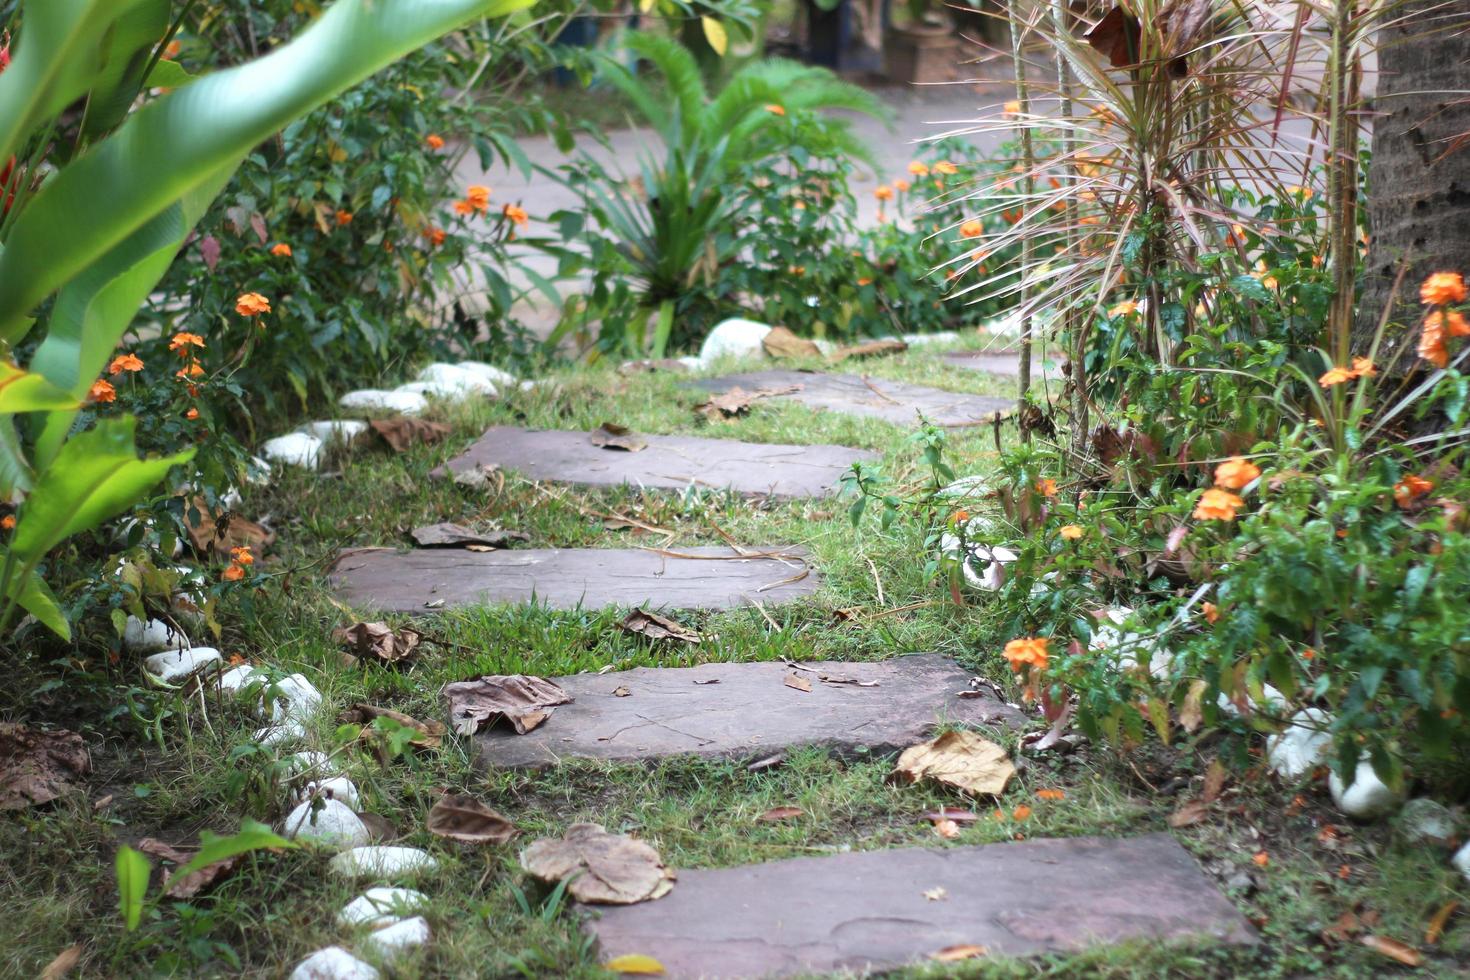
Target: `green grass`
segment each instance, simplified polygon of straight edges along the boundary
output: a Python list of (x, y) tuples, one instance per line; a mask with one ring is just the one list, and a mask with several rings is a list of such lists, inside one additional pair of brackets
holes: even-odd
[[(997, 681), (1007, 677), (990, 611), (982, 596), (960, 609), (925, 572), (924, 529), (903, 521), (884, 532), (872, 514), (854, 531), (843, 500), (782, 502), (532, 485), (509, 477), (500, 491), (473, 491), (426, 476), (492, 423), (588, 429), (610, 420), (650, 433), (684, 432), (757, 441), (837, 443), (883, 451), (883, 470), (903, 485), (929, 478), (907, 433), (892, 426), (766, 401), (741, 420), (705, 425), (689, 411), (700, 395), (678, 388), (680, 377), (581, 370), (547, 388), (441, 414), (454, 428), (446, 442), (399, 456), (375, 446), (335, 455), (323, 476), (289, 472), (247, 498), (246, 516), (271, 515), (281, 538), (262, 567), (273, 579), (258, 593), (238, 595), (223, 616), (222, 651), (310, 677), (331, 704), (311, 733), (315, 747), (337, 752), (368, 809), (394, 822), (406, 843), (429, 848), (442, 862), (419, 886), (431, 896), (435, 943), (398, 969), (401, 976), (602, 976), (573, 916), (518, 872), (515, 846), (467, 849), (427, 835), (423, 818), (441, 788), (471, 793), (516, 821), (525, 842), (587, 820), (650, 840), (675, 868), (717, 867), (834, 851), (916, 845), (943, 847), (1027, 837), (1154, 832), (1197, 789), (1211, 745), (1143, 748), (1125, 756), (1099, 745), (1028, 760), (1001, 803), (1033, 807), (1025, 822), (995, 818), (987, 801), (953, 844), (935, 837), (921, 813), (962, 799), (938, 789), (889, 785), (887, 760), (841, 761), (817, 751), (793, 752), (784, 766), (755, 774), (729, 762), (681, 760), (646, 766), (575, 763), (534, 773), (477, 772), (464, 740), (384, 761), (341, 740), (334, 712), (362, 700), (425, 718), (443, 717), (438, 692), (445, 683), (488, 672), (554, 675), (583, 670), (778, 658), (873, 659), (936, 650)], [(148, 693), (134, 695), (140, 709), (162, 710), (163, 748), (148, 741), (112, 691), (138, 683), (137, 664), (97, 667), (37, 656), (17, 664), (0, 705), (0, 717), (64, 725), (86, 732), (96, 767), (86, 798), (7, 815), (0, 825), (0, 976), (33, 976), (63, 947), (83, 942), (85, 976), (202, 975), (279, 976), (320, 945), (353, 942), (334, 922), (336, 911), (360, 890), (326, 876), (326, 853), (298, 852), (249, 858), (238, 874), (190, 902), (155, 905), (134, 935), (120, 927), (111, 870), (115, 847), (148, 836), (190, 845), (200, 830), (232, 831), (243, 817), (277, 820), (285, 796), (267, 754), (248, 746), (254, 722), (235, 706)], [(419, 622), (440, 644), (404, 670), (344, 666), (330, 631), (352, 619), (324, 590), (320, 570), (341, 546), (407, 546), (406, 531), (424, 522), (492, 522), (529, 533), (533, 547), (635, 547), (665, 543), (662, 536), (607, 530), (598, 514), (628, 514), (672, 532), (668, 544), (791, 544), (810, 547), (826, 581), (814, 599), (767, 610), (776, 628), (754, 609), (682, 616), (709, 638), (698, 647), (655, 646), (615, 629), (617, 611), (522, 608), (452, 611)], [(1231, 892), (1240, 910), (1261, 925), (1262, 943), (1251, 949), (1136, 944), (1038, 960), (981, 962), (907, 971), (903, 976), (1269, 977), (1390, 975), (1397, 966), (1358, 945), (1325, 946), (1319, 932), (1354, 905), (1380, 913), (1378, 932), (1417, 944), (1433, 910), (1448, 898), (1470, 898), (1441, 853), (1403, 843), (1390, 825), (1344, 830), (1331, 849), (1317, 838), (1322, 823), (1335, 822), (1322, 787), (1303, 789), (1302, 805), (1287, 807), (1294, 791), (1244, 773), (1208, 822), (1173, 832), (1217, 878), (1251, 884)], [(917, 352), (861, 366), (872, 375), (992, 394), (1008, 393), (1012, 383), (945, 366), (931, 352)], [(993, 433), (951, 431), (950, 447), (960, 473), (982, 471), (994, 458)], [(1422, 974), (1463, 975), (1470, 960), (1465, 929), (1453, 923)], [(806, 815), (788, 823), (759, 823), (754, 817), (777, 805), (798, 805)], [(834, 612), (854, 606), (872, 614), (915, 603), (929, 604), (879, 618), (838, 621)], [(105, 661), (97, 638), (75, 659)], [(1063, 801), (1037, 798), (1042, 788), (1063, 790)], [(1264, 869), (1251, 862), (1259, 850), (1272, 858)], [(1014, 750), (1017, 733), (993, 732)]]

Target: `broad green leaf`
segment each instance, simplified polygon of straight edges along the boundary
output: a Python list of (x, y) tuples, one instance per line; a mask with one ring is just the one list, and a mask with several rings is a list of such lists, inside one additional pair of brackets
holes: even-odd
[(145, 896), (151, 871), (151, 864), (141, 853), (123, 844), (118, 850), (115, 862), (115, 873), (119, 896), (119, 910), (128, 931), (136, 930), (140, 923)]
[(95, 428), (70, 438), (50, 465), (38, 474), (33, 491), (20, 510), (11, 549), (25, 567), (32, 565), (63, 539), (96, 526), (129, 506), (166, 476), (168, 469), (193, 457), (193, 449), (168, 457), (140, 460), (134, 444), (135, 418), (125, 416), (101, 420)]
[(194, 858), (175, 872), (174, 878), (185, 876), (212, 864), (253, 851), (267, 849), (295, 849), (298, 845), (275, 834), (265, 825), (246, 819), (238, 833), (227, 837), (220, 837), (206, 831), (201, 834), (201, 846)]
[(168, 31), (171, 19), (171, 0), (134, 0), (131, 8), (120, 12), (113, 28), (107, 36), (103, 54), (104, 61), (89, 86), (90, 91), (83, 123), (83, 136), (89, 142), (105, 134), (122, 122), (139, 93), (152, 56), (160, 40)]
[[(27, 314), (49, 294), (82, 273), (170, 207), (214, 181), (271, 134), (410, 51), (477, 16), (500, 16), (530, 5), (531, 0), (339, 0), (295, 40), (254, 61), (201, 78), (139, 109), (115, 132), (48, 181), (15, 221), (0, 260), (0, 339), (14, 343), (25, 333)], [(0, 76), (0, 121), (11, 73)], [(80, 0), (57, 4), (73, 7)]]
[(166, 88), (171, 89), (180, 87), (194, 81), (197, 76), (190, 73), (174, 60), (160, 60), (153, 67), (144, 83), (145, 88)]
[(0, 359), (0, 415), (74, 408), (78, 405), (78, 398), (59, 388), (39, 373), (24, 370)]
[(56, 601), (49, 587), (39, 573), (34, 570), (20, 583), (22, 587), (16, 597), (18, 604), (45, 626), (64, 640), (69, 640), (71, 636), (69, 624)]
[(722, 57), (726, 54), (728, 43), (728, 38), (726, 30), (720, 21), (707, 15), (701, 15), (701, 22), (706, 40), (712, 49)]
[(34, 474), (25, 456), (12, 418), (0, 415), (0, 498), (10, 499), (18, 492), (30, 492), (34, 482)]

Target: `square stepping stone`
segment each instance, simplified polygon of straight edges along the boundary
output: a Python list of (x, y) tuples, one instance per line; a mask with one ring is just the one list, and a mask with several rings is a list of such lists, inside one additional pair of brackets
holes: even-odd
[[(953, 366), (1007, 377), (1018, 377), (1020, 368), (1019, 354), (993, 351), (979, 352), (960, 351), (942, 354), (943, 361)], [(1060, 378), (1062, 374), (1059, 366), (1048, 369), (1042, 360), (1033, 359), (1031, 365), (1031, 376), (1034, 381), (1044, 377), (1049, 380)]]
[(636, 905), (598, 907), (585, 925), (598, 940), (602, 961), (630, 953), (652, 956), (663, 964), (669, 979), (759, 978), (836, 973), (859, 975), (930, 961), (942, 949), (967, 945), (983, 946), (991, 955), (1027, 956), (1124, 941), (1204, 937), (1226, 943), (1254, 943), (1252, 929), (1178, 843), (1165, 833), (1120, 839), (1096, 838), (1045, 839), (964, 847), (908, 848), (792, 859), (718, 870), (679, 870), (676, 886), (665, 898)]
[(457, 473), (484, 464), (495, 464), (535, 480), (595, 486), (629, 486), (681, 490), (690, 486), (783, 498), (820, 497), (836, 492), (841, 477), (854, 462), (878, 459), (879, 454), (840, 446), (760, 444), (732, 440), (640, 434), (647, 447), (637, 452), (594, 446), (589, 432), (492, 427), (463, 454), (433, 472), (434, 476)]
[(918, 426), (920, 414), (937, 425), (955, 427), (984, 424), (992, 421), (996, 413), (1008, 414), (1016, 405), (1013, 399), (953, 392), (884, 379), (866, 378), (856, 375), (775, 369), (724, 376), (690, 382), (687, 386), (721, 394), (737, 386), (750, 393), (762, 389), (780, 390), (797, 387), (795, 391), (775, 397), (794, 400), (815, 409), (835, 411), (854, 416), (878, 418), (899, 425)]
[(581, 674), (554, 680), (576, 700), (558, 707), (545, 723), (524, 736), (496, 727), (476, 735), (479, 760), (486, 765), (506, 767), (550, 765), (567, 758), (634, 761), (673, 756), (759, 758), (796, 746), (821, 746), (846, 756), (891, 754), (928, 738), (940, 721), (975, 725), (1022, 724), (1022, 716), (986, 691), (968, 691), (971, 674), (940, 654), (923, 654), (874, 663), (818, 662), (797, 670), (780, 662), (712, 663), (686, 668), (641, 668), (604, 674)]
[(389, 612), (426, 613), (448, 608), (534, 601), (555, 609), (645, 606), (672, 609), (726, 609), (750, 604), (775, 605), (814, 593), (821, 585), (820, 575), (807, 562), (805, 548), (771, 546), (746, 549), (744, 555), (728, 547), (697, 547), (656, 551), (649, 549), (525, 549), (478, 552), (450, 549), (431, 549), (403, 552), (385, 548), (356, 549), (339, 555), (327, 580), (340, 599), (352, 606)]

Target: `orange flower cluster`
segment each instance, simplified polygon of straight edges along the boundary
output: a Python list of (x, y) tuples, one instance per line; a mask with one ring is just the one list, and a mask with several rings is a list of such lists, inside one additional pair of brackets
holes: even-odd
[(764, 107), (767, 112), (773, 115), (780, 116), (785, 116), (786, 114), (784, 107), (778, 104), (772, 103), (773, 104), (768, 104)]
[(908, 172), (915, 177), (923, 177), (929, 175), (930, 169), (924, 162), (915, 160), (908, 165)]
[(278, 243), (270, 249), (270, 254), (276, 257), (291, 257), (293, 253), (291, 246), (286, 243)]
[(529, 215), (524, 209), (517, 205), (513, 204), (506, 204), (503, 209), (503, 216), (518, 227), (522, 227), (529, 223)]
[(224, 581), (238, 581), (244, 578), (247, 568), (254, 564), (254, 557), (249, 545), (231, 548), (231, 563), (223, 572), (221, 576)]
[(1463, 278), (1459, 273), (1447, 272), (1437, 272), (1427, 277), (1420, 287), (1421, 302), (1427, 305), (1445, 305), (1464, 302), (1467, 298), (1467, 288)]
[(954, 175), (959, 172), (959, 168), (954, 164), (947, 160), (936, 161), (931, 168), (931, 172), (936, 175)]
[(353, 213), (345, 210), (340, 209), (336, 211), (335, 218), (338, 226), (345, 226), (351, 224), (354, 218)]
[(431, 133), (425, 137), (425, 144), (432, 150), (437, 151), (443, 149), (446, 144), (444, 139), (439, 134)]
[(442, 246), (446, 239), (446, 232), (442, 229), (433, 226), (429, 226), (423, 231), (423, 235), (430, 245), (434, 247)]
[(8, 514), (0, 519), (0, 529), (8, 531), (14, 529), (17, 523), (17, 520), (14, 514)]
[(984, 234), (984, 229), (982, 223), (977, 219), (969, 219), (960, 225), (959, 232), (962, 238), (971, 239), (979, 237)]
[(1133, 300), (1126, 300), (1111, 307), (1108, 312), (1109, 317), (1119, 317), (1131, 315), (1137, 312), (1139, 308), (1138, 303)]
[(1201, 608), (1202, 614), (1207, 622), (1212, 625), (1216, 623), (1220, 617), (1220, 613), (1216, 604), (1207, 601), (1202, 603)]
[(1038, 670), (1045, 670), (1049, 662), (1048, 646), (1050, 639), (1043, 637), (1032, 637), (1015, 639), (1007, 643), (1003, 651), (1003, 656), (1011, 665), (1013, 672), (1019, 673), (1024, 665), (1029, 665)]
[(1413, 474), (1407, 474), (1394, 486), (1393, 493), (1396, 505), (1403, 509), (1409, 509), (1420, 499), (1432, 491), (1435, 485), (1433, 481)]
[(1261, 473), (1259, 467), (1242, 457), (1233, 457), (1216, 467), (1213, 478), (1216, 486), (1228, 490), (1239, 490), (1258, 478)]
[(1035, 484), (1035, 489), (1045, 497), (1049, 498), (1053, 498), (1057, 496), (1058, 490), (1055, 480), (1051, 478), (1039, 478)]
[(144, 362), (134, 354), (129, 353), (113, 358), (108, 367), (108, 373), (114, 376), (123, 372), (138, 372), (143, 370)]
[(263, 295), (256, 293), (245, 293), (238, 296), (235, 310), (239, 315), (249, 318), (263, 315), (271, 312), (270, 301)]
[(1061, 527), (1059, 532), (1061, 537), (1066, 540), (1077, 540), (1083, 537), (1085, 532), (1080, 526), (1068, 524)]
[(901, 178), (899, 179), (895, 179), (892, 183), (893, 189), (899, 193), (905, 193), (909, 191), (911, 187), (910, 182)]
[(1449, 360), (1449, 352), (1445, 344), (1446, 337), (1470, 336), (1470, 326), (1460, 312), (1444, 309), (1448, 304), (1463, 303), (1467, 297), (1467, 288), (1462, 275), (1452, 272), (1436, 272), (1426, 278), (1420, 288), (1421, 301), (1427, 306), (1441, 307), (1426, 314), (1417, 351), (1420, 357), (1440, 368), (1447, 367)]
[(1325, 389), (1362, 377), (1370, 377), (1376, 375), (1376, 368), (1373, 361), (1364, 357), (1354, 357), (1349, 367), (1333, 367), (1318, 378), (1319, 385)]
[(89, 400), (94, 403), (110, 403), (115, 401), (116, 395), (114, 386), (104, 379), (99, 379), (91, 385), (88, 395)]
[[(194, 348), (204, 349), (205, 345), (204, 339), (200, 335), (187, 332), (181, 332), (174, 335), (169, 344), (169, 349), (179, 354), (185, 361), (185, 366), (175, 373), (175, 377), (188, 381), (201, 377), (205, 373), (194, 353)], [(191, 384), (190, 395), (196, 394), (197, 390)]]
[(875, 198), (881, 202), (892, 200), (894, 195), (894, 189), (887, 185), (879, 185), (873, 192)]
[(477, 213), (487, 213), (492, 192), (491, 188), (481, 185), (472, 185), (467, 188), (465, 198), (455, 202), (454, 209), (457, 214), (468, 216)]
[(1238, 496), (1225, 490), (1212, 488), (1204, 491), (1193, 513), (1193, 517), (1198, 520), (1212, 520), (1233, 521), (1239, 508), (1244, 507), (1244, 501)]

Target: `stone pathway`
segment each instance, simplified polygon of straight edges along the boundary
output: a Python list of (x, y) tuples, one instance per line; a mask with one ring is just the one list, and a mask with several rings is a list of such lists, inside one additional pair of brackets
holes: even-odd
[(908, 848), (792, 859), (718, 870), (681, 870), (673, 893), (660, 901), (603, 908), (586, 925), (598, 940), (603, 961), (625, 954), (650, 955), (663, 964), (667, 978), (748, 978), (886, 970), (934, 958), (941, 951), (976, 945), (989, 954), (1020, 955), (1074, 951), (1095, 943), (1204, 936), (1222, 942), (1255, 942), (1251, 928), (1176, 841), (1164, 833), (1126, 839), (1072, 838), (947, 848)]
[[(956, 367), (1009, 377), (1019, 376), (1020, 363), (1019, 354), (1002, 352), (975, 352), (961, 351), (943, 354), (942, 358), (946, 363)], [(1031, 366), (1031, 378), (1059, 379), (1063, 376), (1059, 363), (1049, 370), (1043, 361), (1033, 359)]]
[(465, 452), (432, 473), (438, 477), (489, 464), (518, 472), (530, 479), (593, 486), (629, 486), (678, 490), (694, 487), (778, 498), (821, 497), (835, 493), (840, 478), (854, 462), (879, 459), (878, 453), (831, 445), (807, 446), (753, 443), (692, 437), (641, 435), (636, 438), (647, 446), (637, 452), (597, 446), (586, 432), (493, 427)]
[(945, 657), (927, 653), (878, 663), (824, 662), (792, 666), (782, 663), (711, 663), (689, 668), (639, 668), (602, 675), (586, 674), (553, 679), (576, 700), (558, 707), (544, 724), (523, 736), (498, 726), (476, 735), (479, 762), (498, 767), (551, 765), (569, 757), (633, 762), (682, 755), (752, 759), (797, 746), (816, 745), (846, 756), (892, 754), (930, 737), (938, 723), (1020, 726), (1025, 719), (986, 690), (972, 690), (970, 674)]
[(820, 588), (821, 578), (805, 559), (805, 549), (775, 546), (736, 550), (722, 546), (672, 549), (533, 549), (483, 552), (443, 549), (401, 552), (385, 548), (351, 550), (340, 555), (328, 579), (340, 599), (355, 607), (390, 612), (423, 614), (453, 607), (534, 601), (556, 609), (642, 606), (665, 609), (726, 609), (752, 604), (775, 605), (812, 594)]
[(884, 379), (874, 379), (856, 375), (834, 374), (775, 369), (729, 375), (689, 382), (686, 386), (720, 394), (736, 387), (752, 392), (762, 389), (778, 391), (793, 390), (773, 397), (793, 400), (814, 409), (839, 412), (854, 416), (876, 418), (899, 425), (918, 426), (921, 416), (940, 426), (957, 427), (984, 424), (993, 421), (997, 413), (1010, 413), (1015, 404), (1013, 399), (953, 392)]

